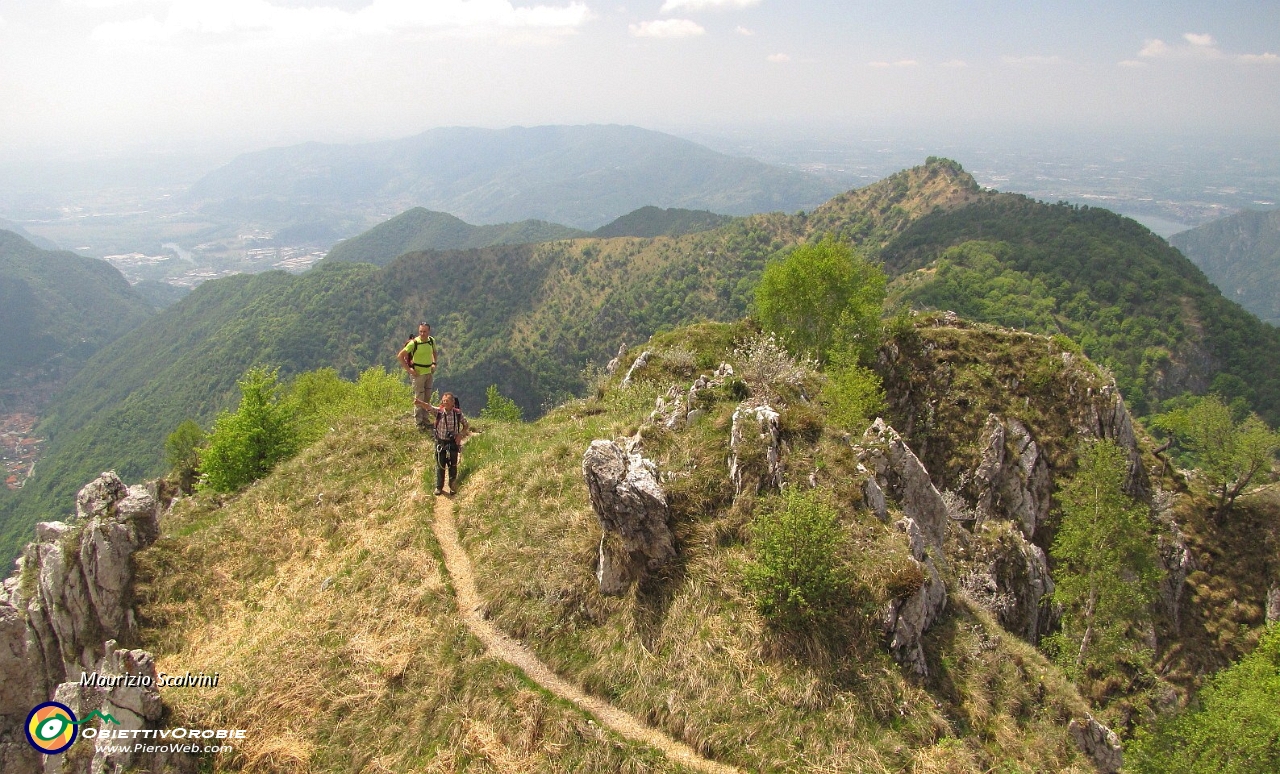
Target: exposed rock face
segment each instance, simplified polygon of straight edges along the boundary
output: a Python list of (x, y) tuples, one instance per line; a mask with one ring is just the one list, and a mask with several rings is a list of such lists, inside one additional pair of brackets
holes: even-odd
[(983, 450), (981, 462), (974, 475), (977, 492), (976, 512), (979, 525), (989, 519), (1007, 519), (1019, 525), (1027, 538), (1033, 537), (1036, 527), (1048, 516), (1053, 485), (1048, 465), (1027, 427), (1017, 419), (1004, 420), (992, 413), (988, 418), (979, 443)]
[(602, 594), (620, 595), (648, 572), (655, 570), (675, 556), (674, 538), (669, 526), (669, 510), (665, 495), (658, 481), (653, 463), (611, 441), (594, 440), (584, 455), (582, 466), (593, 508), (604, 531), (600, 544), (597, 577)]
[(1127, 452), (1129, 459), (1128, 472), (1124, 488), (1125, 492), (1134, 498), (1145, 500), (1149, 498), (1150, 480), (1143, 466), (1132, 419), (1116, 385), (1112, 383), (1101, 388), (1088, 403), (1084, 427), (1076, 428), (1083, 433), (1099, 439), (1111, 440)]
[(664, 396), (659, 396), (655, 402), (655, 408), (648, 419), (669, 429), (678, 429), (694, 421), (702, 415), (702, 411), (696, 408), (699, 393), (722, 386), (727, 378), (734, 375), (733, 367), (727, 363), (722, 363), (711, 376), (701, 375), (693, 382), (686, 394), (683, 395), (678, 387), (673, 385)]
[(921, 638), (945, 609), (947, 598), (945, 585), (933, 560), (926, 552), (926, 540), (914, 519), (905, 516), (896, 523), (897, 528), (908, 536), (913, 560), (919, 565), (925, 579), (921, 587), (907, 597), (893, 600), (886, 607), (882, 615), (882, 627), (888, 642), (889, 649), (895, 660), (921, 677), (927, 676), (929, 672)]
[(627, 344), (624, 341), (620, 346), (616, 355), (613, 359), (610, 360), (606, 367), (606, 373), (611, 375), (615, 373), (620, 366), (621, 360), (626, 354), (628, 350)]
[[(150, 668), (150, 656), (141, 651), (116, 651), (116, 641), (136, 641), (136, 624), (132, 608), (133, 554), (156, 540), (161, 506), (155, 494), (144, 486), (126, 487), (114, 473), (105, 473), (80, 491), (76, 499), (77, 523), (48, 522), (36, 525), (36, 541), (28, 545), (19, 564), (29, 586), (12, 578), (5, 582), (0, 609), (0, 758), (5, 772), (39, 772), (39, 756), (32, 756), (20, 727), (31, 707), (54, 696), (75, 709), (83, 705), (85, 713), (105, 705), (85, 695), (77, 682), (84, 671)], [(159, 694), (147, 700), (121, 693), (110, 699), (109, 706), (130, 711), (150, 723), (158, 720), (160, 716)], [(90, 770), (89, 752), (49, 758), (54, 771), (121, 771), (123, 766), (94, 759)], [(158, 771), (177, 763), (170, 762), (151, 770)], [(12, 727), (18, 730), (16, 738), (5, 731)]]
[(858, 450), (861, 463), (872, 472), (880, 489), (898, 501), (903, 511), (917, 523), (927, 545), (935, 549), (940, 557), (946, 532), (948, 513), (944, 500), (931, 481), (927, 470), (898, 433), (879, 417), (865, 433)]
[(1104, 774), (1117, 774), (1123, 766), (1122, 748), (1118, 736), (1107, 727), (1094, 719), (1092, 715), (1087, 715), (1084, 721), (1074, 719), (1069, 723), (1068, 731), (1080, 749), (1091, 758), (1098, 771)]
[(1051, 628), (1053, 615), (1047, 599), (1055, 589), (1043, 549), (1031, 543), (1015, 526), (996, 523), (978, 527), (971, 542), (970, 570), (960, 578), (960, 583), (975, 601), (993, 613), (1005, 629), (1034, 644)]
[(752, 488), (758, 491), (767, 487), (780, 488), (782, 484), (781, 453), (781, 438), (778, 412), (768, 405), (752, 405), (744, 403), (736, 408), (732, 417), (730, 445), (731, 451), (729, 474), (734, 485), (735, 497)]
[[(156, 683), (157, 673), (153, 658), (147, 651), (119, 649), (114, 641), (104, 643), (104, 656), (93, 670), (105, 685), (82, 685), (78, 682), (63, 683), (56, 691), (55, 700), (67, 705), (82, 719), (94, 710), (113, 717), (118, 724), (96, 723), (101, 729), (118, 730), (160, 729), (164, 709)], [(194, 761), (190, 756), (135, 752), (132, 744), (120, 745), (109, 754), (93, 746), (79, 744), (66, 755), (48, 759), (45, 771), (87, 771), (93, 774), (117, 774), (135, 767), (157, 772), (191, 772), (195, 770)], [(137, 676), (149, 682), (148, 686), (129, 686), (116, 679), (127, 675)], [(85, 763), (89, 748), (93, 750), (91, 758)]]
[(632, 378), (636, 371), (645, 367), (651, 354), (652, 350), (644, 350), (641, 354), (633, 363), (624, 377), (621, 383), (622, 386), (629, 386), (632, 382)]
[(1174, 523), (1168, 523), (1168, 532), (1157, 537), (1157, 549), (1160, 562), (1165, 572), (1160, 584), (1160, 594), (1162, 606), (1171, 623), (1175, 634), (1180, 633), (1180, 607), (1187, 577), (1196, 567), (1195, 559), (1188, 547), (1181, 531)]
[(1266, 620), (1268, 624), (1280, 622), (1280, 586), (1274, 586), (1270, 588), (1267, 599)]

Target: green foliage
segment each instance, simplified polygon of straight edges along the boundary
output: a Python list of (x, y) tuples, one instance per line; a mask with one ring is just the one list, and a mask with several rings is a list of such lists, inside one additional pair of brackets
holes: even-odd
[(1218, 395), (1211, 395), (1191, 402), (1188, 407), (1178, 408), (1156, 418), (1152, 425), (1175, 435), (1203, 473), (1215, 496), (1219, 510), (1229, 510), (1236, 499), (1260, 472), (1269, 470), (1280, 442), (1280, 434), (1274, 432), (1254, 413), (1237, 423), (1232, 408)]
[(236, 491), (270, 472), (276, 464), (292, 455), (300, 445), (294, 410), (281, 399), (277, 369), (253, 368), (239, 382), (241, 400), (235, 412), (222, 412), (215, 421), (202, 462), (202, 485), (219, 492)]
[(846, 244), (826, 239), (818, 243), (802, 245), (766, 267), (756, 291), (756, 309), (764, 329), (775, 334), (792, 352), (824, 362), (834, 349), (847, 349), (868, 360), (878, 344), (886, 281), (884, 272)]
[(1091, 359), (1111, 369), (1131, 408), (1141, 415), (1151, 413), (1163, 401), (1189, 388), (1197, 377), (1211, 382), (1219, 373), (1231, 374), (1251, 391), (1243, 397), (1272, 424), (1280, 420), (1280, 382), (1272, 377), (1280, 368), (1280, 333), (1222, 296), (1190, 261), (1139, 224), (1107, 210), (1063, 204), (1049, 205), (1013, 194), (986, 194), (964, 207), (941, 208), (913, 221), (878, 254), (890, 275), (905, 275), (894, 290), (918, 305), (952, 310), (980, 321), (1068, 335), (1080, 344)]
[(872, 370), (853, 362), (832, 363), (826, 371), (827, 381), (823, 387), (821, 398), (827, 409), (827, 414), (831, 423), (850, 432), (862, 432), (876, 416), (886, 409), (886, 400), (880, 377)]
[(539, 220), (535, 220), (479, 226), (471, 225), (452, 215), (418, 207), (407, 211), (356, 236), (338, 243), (326, 255), (324, 261), (364, 262), (385, 266), (398, 257), (410, 252), (430, 250), (452, 250), (487, 247), (494, 245), (533, 243), (561, 239), (571, 239), (586, 236), (581, 230)]
[(206, 440), (205, 433), (195, 421), (189, 419), (183, 421), (167, 438), (165, 444), (165, 453), (170, 472), (177, 478), (180, 488), (187, 493), (193, 490), (200, 462), (200, 451)]
[(763, 508), (753, 523), (751, 531), (754, 560), (746, 567), (745, 580), (761, 612), (772, 625), (787, 631), (816, 631), (839, 615), (850, 599), (848, 575), (840, 560), (844, 537), (836, 511), (811, 491), (788, 490), (784, 499)]
[(1280, 770), (1280, 626), (1272, 626), (1253, 652), (1213, 677), (1199, 695), (1199, 708), (1159, 722), (1152, 728), (1139, 733), (1126, 750), (1126, 768), (1141, 774), (1163, 774), (1168, 771), (1183, 774), (1269, 774)]
[(1062, 507), (1062, 520), (1050, 553), (1056, 565), (1054, 603), (1063, 606), (1062, 631), (1046, 642), (1046, 649), (1054, 653), (1061, 666), (1078, 681), (1088, 680), (1091, 674), (1106, 674), (1122, 661), (1142, 665), (1147, 657), (1140, 644), (1131, 637), (1131, 628), (1146, 620), (1161, 576), (1152, 538), (1148, 533), (1146, 509), (1122, 491), (1128, 468), (1128, 455), (1111, 441), (1093, 441), (1084, 443), (1078, 456), (1079, 470), (1061, 488), (1058, 497)]
[(1199, 266), (1215, 285), (1261, 319), (1274, 325), (1280, 325), (1280, 294), (1275, 291), (1280, 285), (1280, 210), (1273, 209), (1268, 211), (1245, 210), (1170, 237), (1168, 241)]
[(519, 422), (523, 420), (523, 413), (519, 406), (512, 400), (501, 395), (496, 385), (490, 385), (486, 391), (487, 402), (479, 415), (484, 418), (507, 422)]
[(627, 236), (650, 238), (662, 236), (677, 236), (717, 228), (732, 220), (731, 216), (720, 215), (704, 210), (693, 210), (673, 208), (664, 209), (653, 206), (646, 206), (622, 216), (592, 232), (592, 236), (604, 238)]

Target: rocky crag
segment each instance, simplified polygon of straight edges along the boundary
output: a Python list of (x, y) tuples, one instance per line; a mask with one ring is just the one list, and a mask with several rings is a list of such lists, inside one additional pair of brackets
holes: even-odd
[[(17, 563), (18, 571), (4, 582), (0, 595), (0, 770), (12, 774), (43, 772), (117, 772), (140, 766), (152, 772), (193, 770), (189, 757), (165, 754), (105, 753), (83, 738), (64, 754), (44, 757), (27, 744), (23, 728), (29, 710), (50, 699), (68, 706), (81, 720), (94, 711), (113, 717), (121, 730), (160, 728), (164, 714), (154, 661), (148, 652), (136, 648), (138, 629), (133, 603), (133, 555), (153, 543), (159, 535), (159, 518), (169, 499), (161, 484), (126, 486), (115, 473), (105, 473), (78, 492), (74, 521), (38, 523), (35, 542), (29, 544)], [(134, 681), (112, 680), (125, 674), (145, 678)], [(81, 676), (96, 675), (100, 678), (84, 685)]]

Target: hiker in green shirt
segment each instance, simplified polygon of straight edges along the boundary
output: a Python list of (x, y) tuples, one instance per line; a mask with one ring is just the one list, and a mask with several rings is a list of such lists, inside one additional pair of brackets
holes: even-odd
[(418, 429), (424, 432), (432, 430), (432, 425), (427, 411), (420, 404), (430, 404), (434, 373), (437, 364), (438, 350), (434, 339), (430, 334), (431, 326), (424, 322), (419, 324), (419, 335), (409, 341), (399, 353), (398, 358), (402, 366), (411, 376), (415, 401), (414, 416)]

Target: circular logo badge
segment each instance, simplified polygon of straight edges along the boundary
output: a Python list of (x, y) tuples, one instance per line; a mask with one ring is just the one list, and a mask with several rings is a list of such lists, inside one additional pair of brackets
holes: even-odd
[(32, 709), (28, 716), (25, 728), (27, 740), (38, 751), (47, 755), (62, 753), (72, 745), (78, 734), (75, 715), (69, 707), (57, 702), (45, 702)]

